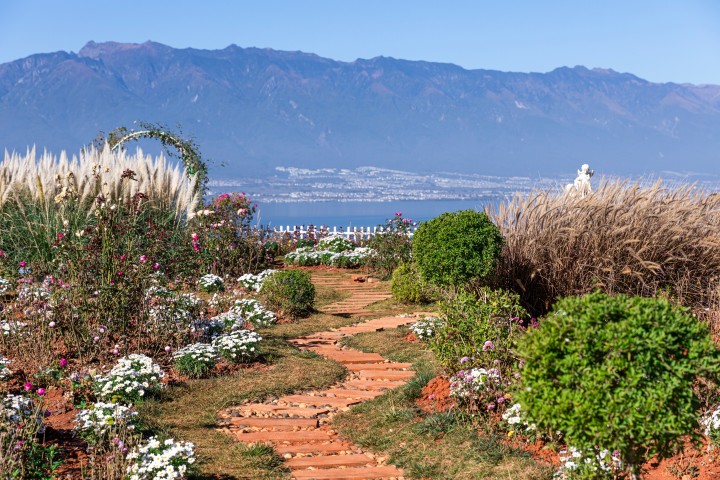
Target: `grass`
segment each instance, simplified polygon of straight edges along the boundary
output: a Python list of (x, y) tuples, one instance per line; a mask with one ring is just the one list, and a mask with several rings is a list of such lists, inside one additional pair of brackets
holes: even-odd
[(509, 446), (496, 435), (478, 432), (464, 415), (455, 411), (427, 414), (414, 405), (424, 386), (435, 374), (438, 368), (431, 353), (420, 344), (403, 341), (405, 331), (401, 329), (361, 334), (349, 338), (343, 343), (360, 350), (378, 353), (394, 361), (411, 362), (418, 373), (407, 385), (352, 408), (349, 412), (340, 414), (334, 418), (334, 428), (352, 442), (387, 458), (389, 463), (400, 466), (410, 478), (455, 479), (549, 479), (553, 475), (550, 468), (533, 460), (530, 456)]

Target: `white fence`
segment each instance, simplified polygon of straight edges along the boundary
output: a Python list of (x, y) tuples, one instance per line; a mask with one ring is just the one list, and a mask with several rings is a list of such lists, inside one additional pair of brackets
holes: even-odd
[[(266, 228), (266, 231), (281, 235), (286, 234), (300, 238), (317, 238), (323, 236), (341, 236), (349, 240), (357, 242), (362, 239), (367, 239), (377, 234), (385, 232), (383, 227), (376, 226), (374, 227), (365, 227), (361, 226), (351, 227), (349, 226), (344, 229), (341, 227), (308, 227), (304, 226), (283, 226), (275, 227), (271, 230)], [(411, 237), (417, 227), (409, 227), (409, 234)]]

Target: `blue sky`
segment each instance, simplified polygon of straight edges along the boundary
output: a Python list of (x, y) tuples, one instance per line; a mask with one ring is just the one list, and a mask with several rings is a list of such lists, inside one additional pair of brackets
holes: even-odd
[(130, 42), (157, 41), (175, 47), (218, 49), (233, 44), (285, 50), (300, 50), (343, 61), (379, 56), (453, 63), (469, 69), (481, 68), (508, 71), (545, 72), (561, 66), (583, 65), (633, 73), (648, 80), (659, 82), (720, 83), (720, 1), (714, 0), (587, 0), (424, 1), (376, 0), (213, 1), (155, 0), (110, 2), (103, 0), (33, 1), (1, 1), (0, 6), (0, 64), (36, 53), (62, 50), (78, 52), (88, 40)]

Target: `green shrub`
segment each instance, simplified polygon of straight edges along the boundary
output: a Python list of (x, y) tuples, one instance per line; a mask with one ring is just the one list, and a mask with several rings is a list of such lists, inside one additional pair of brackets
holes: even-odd
[(494, 271), (497, 259), (501, 252), (503, 241), (502, 235), (486, 214), (472, 210), (465, 210), (456, 212), (448, 212), (420, 225), (413, 238), (413, 254), (422, 276), (432, 283), (443, 286), (461, 286), (477, 279), (482, 280), (487, 279)]
[(394, 217), (388, 220), (385, 225), (381, 225), (382, 231), (375, 234), (369, 241), (367, 246), (371, 248), (374, 253), (368, 259), (367, 265), (377, 274), (383, 279), (387, 279), (401, 264), (409, 262), (411, 258), (412, 248), (410, 233), (414, 225), (411, 219), (402, 217), (402, 212), (396, 212)]
[(481, 288), (477, 296), (465, 291), (450, 295), (440, 303), (440, 318), (445, 321), (444, 325), (430, 341), (430, 345), (438, 360), (445, 369), (451, 372), (474, 365), (491, 366), (494, 360), (499, 360), (499, 367), (510, 366), (514, 357), (512, 350), (516, 337), (521, 331), (518, 327), (520, 319), (526, 314), (519, 304), (519, 297), (514, 293)]
[(426, 281), (421, 278), (415, 263), (401, 263), (392, 274), (391, 283), (391, 289), (394, 299), (399, 302), (407, 304), (414, 303), (427, 303), (432, 301), (432, 293), (429, 286)]
[(275, 311), (279, 311), (294, 318), (300, 317), (309, 314), (313, 309), (315, 294), (315, 288), (310, 279), (310, 275), (306, 272), (293, 269), (275, 272), (267, 277), (262, 285), (261, 292), (264, 295), (269, 308)]
[(706, 326), (680, 308), (662, 300), (620, 295), (612, 297), (598, 292), (581, 297), (569, 297), (560, 300), (538, 329), (527, 333), (519, 342), (518, 353), (525, 362), (517, 398), (531, 421), (541, 429), (562, 432), (569, 445), (582, 450), (606, 449), (619, 452), (630, 473), (637, 474), (643, 462), (654, 455), (662, 460), (683, 447), (683, 435), (697, 435), (699, 401), (692, 388), (698, 376), (716, 379), (720, 371), (720, 357)]

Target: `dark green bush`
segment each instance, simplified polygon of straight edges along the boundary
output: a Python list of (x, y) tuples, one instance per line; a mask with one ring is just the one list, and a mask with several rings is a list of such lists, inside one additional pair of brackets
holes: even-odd
[(421, 278), (415, 263), (401, 263), (392, 274), (391, 283), (391, 289), (394, 299), (399, 302), (407, 304), (414, 303), (429, 303), (432, 299), (432, 293), (429, 286), (426, 281)]
[(606, 449), (619, 452), (630, 474), (638, 474), (642, 462), (655, 455), (661, 460), (682, 448), (684, 435), (697, 435), (699, 401), (692, 387), (698, 377), (717, 379), (720, 369), (720, 357), (706, 327), (684, 309), (673, 306), (664, 300), (594, 293), (581, 297), (562, 298), (540, 326), (522, 337), (518, 346), (518, 354), (525, 362), (517, 398), (530, 420), (546, 431), (562, 432), (568, 444), (583, 450)]
[(261, 291), (270, 309), (283, 313), (293, 318), (302, 317), (312, 312), (315, 298), (315, 287), (311, 282), (309, 273), (299, 270), (292, 269), (276, 272), (267, 277), (263, 283)]
[[(519, 305), (519, 297), (515, 294), (510, 292), (481, 288), (476, 296), (467, 292), (451, 294), (440, 303), (441, 317), (446, 323), (431, 340), (430, 345), (440, 363), (450, 373), (474, 364), (490, 367), (496, 359), (500, 368), (510, 366), (514, 357), (512, 351), (515, 339), (521, 331), (519, 327), (519, 320), (525, 316), (525, 312)], [(486, 343), (491, 342), (492, 346)]]
[(420, 225), (413, 238), (413, 256), (423, 277), (432, 283), (443, 286), (462, 286), (474, 280), (485, 280), (494, 272), (495, 266), (502, 249), (503, 239), (498, 229), (485, 213), (469, 210), (454, 212), (448, 212)]

